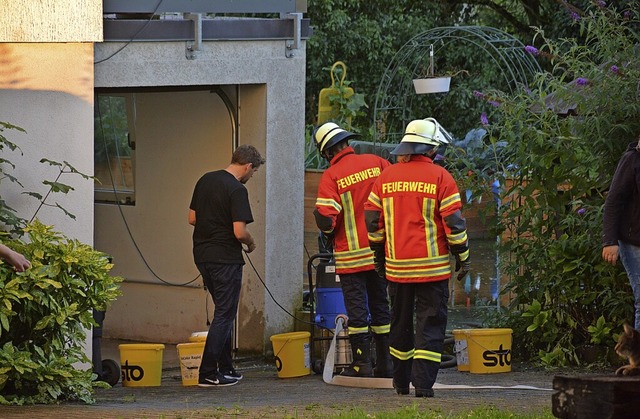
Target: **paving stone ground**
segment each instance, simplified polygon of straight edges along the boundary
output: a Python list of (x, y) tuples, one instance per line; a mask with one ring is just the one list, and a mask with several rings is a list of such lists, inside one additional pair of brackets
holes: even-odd
[[(238, 385), (221, 388), (200, 388), (196, 386), (183, 386), (175, 345), (166, 345), (164, 352), (161, 385), (153, 387), (123, 387), (121, 381), (112, 388), (97, 390), (95, 404), (66, 403), (54, 406), (0, 406), (0, 418), (223, 418), (230, 417), (283, 418), (320, 418), (356, 410), (371, 413), (391, 411), (416, 405), (419, 409), (449, 415), (489, 406), (517, 413), (532, 413), (551, 412), (553, 373), (514, 364), (511, 372), (496, 374), (474, 374), (459, 371), (455, 368), (441, 369), (437, 383), (476, 386), (501, 386), (507, 388), (437, 390), (433, 399), (418, 399), (413, 396), (398, 396), (393, 389), (373, 389), (342, 387), (324, 383), (321, 375), (314, 374), (292, 378), (280, 378), (273, 364), (263, 359), (251, 358), (238, 359), (237, 369), (244, 374), (244, 378)], [(525, 390), (508, 388), (517, 385), (533, 386), (542, 390)], [(108, 358), (114, 349), (108, 346), (103, 348), (103, 358)]]

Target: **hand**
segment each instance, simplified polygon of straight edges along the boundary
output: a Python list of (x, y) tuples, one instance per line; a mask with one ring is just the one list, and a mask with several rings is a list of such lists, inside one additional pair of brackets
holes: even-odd
[(333, 239), (334, 235), (332, 234), (327, 234), (323, 232), (321, 232), (319, 236), (318, 242), (320, 253), (333, 253)]
[(9, 264), (13, 266), (14, 270), (17, 272), (23, 272), (31, 266), (30, 262), (20, 253), (11, 250), (7, 255), (6, 260)]
[(256, 245), (255, 242), (250, 242), (252, 243), (248, 244), (246, 249), (245, 250), (246, 253), (250, 253), (254, 251), (256, 249)]
[(456, 261), (455, 272), (459, 272), (457, 276), (457, 280), (462, 280), (470, 271), (470, 260), (469, 256), (466, 260), (462, 261), (460, 260), (460, 256), (456, 254), (455, 257)]
[(602, 256), (603, 260), (610, 264), (615, 265), (618, 259), (619, 247), (618, 245), (611, 245), (603, 247), (602, 252)]
[(385, 260), (374, 259), (374, 268), (377, 273), (381, 278), (386, 279), (386, 275)]
[(386, 279), (386, 270), (385, 266), (386, 262), (386, 258), (385, 251), (383, 245), (374, 245), (372, 248), (373, 251), (374, 267), (375, 270), (381, 278)]

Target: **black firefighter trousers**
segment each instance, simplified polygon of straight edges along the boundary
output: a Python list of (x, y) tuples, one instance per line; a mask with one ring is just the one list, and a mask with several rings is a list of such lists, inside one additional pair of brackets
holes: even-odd
[[(399, 388), (408, 388), (411, 382), (417, 391), (431, 389), (436, 380), (440, 365), (446, 330), (448, 312), (447, 305), (449, 295), (448, 280), (441, 281), (420, 283), (389, 283), (389, 291), (392, 307), (392, 315), (390, 335), (390, 349), (394, 366), (394, 387)], [(414, 306), (415, 308), (415, 334), (414, 331)]]

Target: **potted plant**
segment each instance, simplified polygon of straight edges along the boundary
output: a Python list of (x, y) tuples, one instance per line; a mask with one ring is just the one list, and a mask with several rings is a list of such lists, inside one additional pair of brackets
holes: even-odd
[(434, 67), (434, 53), (433, 44), (431, 44), (429, 54), (429, 65), (426, 77), (413, 79), (413, 83), (416, 94), (445, 93), (449, 91), (450, 85), (451, 77), (447, 76), (443, 77), (436, 77)]

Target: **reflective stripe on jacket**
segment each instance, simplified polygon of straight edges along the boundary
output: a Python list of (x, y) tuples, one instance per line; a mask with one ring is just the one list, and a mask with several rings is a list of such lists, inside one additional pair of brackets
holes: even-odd
[(452, 231), (443, 218), (461, 210), (462, 206), (458, 189), (453, 177), (446, 169), (433, 163), (429, 158), (415, 154), (409, 162), (396, 164), (386, 170), (375, 182), (364, 210), (375, 212), (374, 224), (369, 226), (369, 239), (372, 245), (385, 243), (386, 275), (389, 281), (405, 283), (428, 282), (449, 279), (451, 273), (449, 247), (467, 243), (467, 233), (464, 224), (459, 231)]
[(323, 229), (324, 234), (334, 234), (334, 252), (336, 263), (336, 272), (340, 274), (360, 272), (374, 269), (373, 260), (373, 254), (370, 248), (364, 218), (364, 204), (368, 197), (373, 183), (383, 170), (391, 165), (388, 161), (375, 155), (369, 154), (357, 155), (352, 147), (347, 147), (332, 159), (330, 167), (323, 173), (319, 185), (316, 203), (316, 210), (322, 216), (331, 220), (331, 227)]

